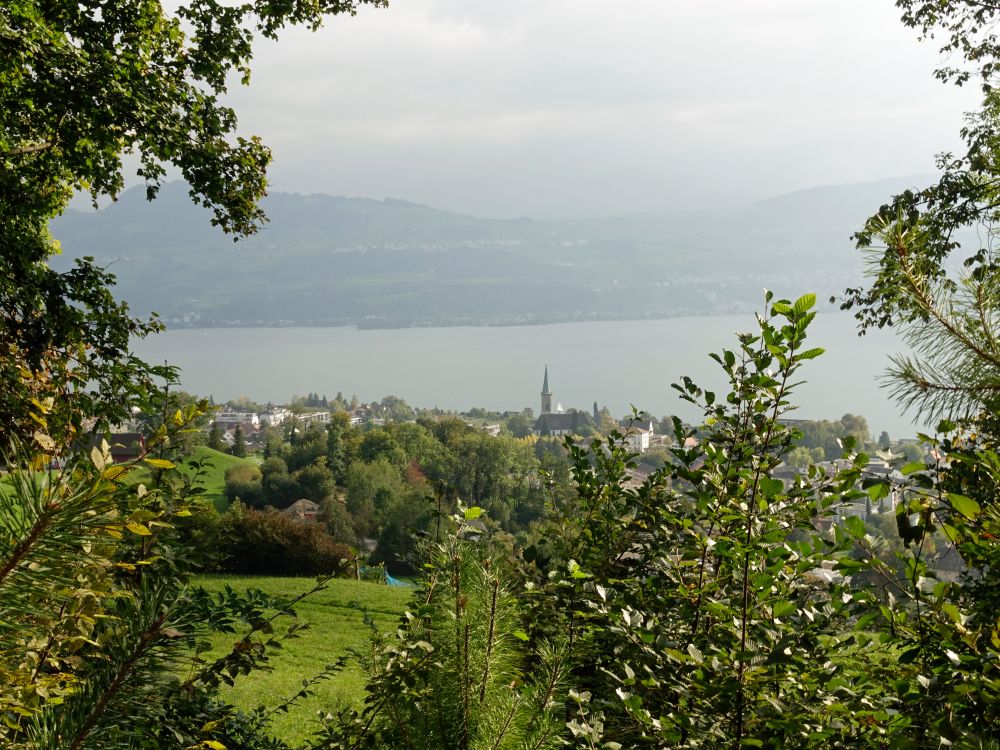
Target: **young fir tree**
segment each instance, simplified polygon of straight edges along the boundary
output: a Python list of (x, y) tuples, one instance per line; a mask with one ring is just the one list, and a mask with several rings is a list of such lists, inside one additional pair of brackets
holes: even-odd
[(236, 457), (242, 458), (246, 456), (246, 444), (244, 434), (241, 425), (238, 424), (235, 429), (234, 434), (234, 440), (231, 451), (231, 454)]
[(458, 531), (432, 550), (426, 581), (395, 635), (374, 638), (367, 661), (369, 671), (364, 710), (344, 713), (327, 723), (314, 746), (328, 749), (493, 750), (562, 748), (565, 731), (565, 677), (568, 664), (565, 643), (558, 641), (530, 643), (522, 628), (524, 585), (509, 567), (510, 550), (494, 544), (465, 521), (475, 519), (482, 509), (472, 508), (459, 518)]
[(207, 441), (207, 445), (210, 449), (222, 452), (226, 446), (222, 438), (222, 431), (218, 424), (213, 422), (212, 426), (210, 429)]

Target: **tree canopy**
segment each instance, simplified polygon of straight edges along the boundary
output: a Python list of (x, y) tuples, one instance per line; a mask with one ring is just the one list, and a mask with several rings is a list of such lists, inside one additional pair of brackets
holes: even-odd
[(129, 338), (160, 330), (157, 319), (138, 320), (109, 293), (115, 278), (86, 257), (65, 273), (52, 272), (45, 260), (60, 249), (48, 231), (48, 221), (63, 211), (77, 191), (88, 191), (93, 198), (116, 197), (125, 185), (124, 158), (136, 159), (150, 199), (155, 197), (169, 165), (178, 169), (190, 187), (191, 199), (212, 211), (212, 222), (237, 238), (253, 233), (265, 219), (256, 202), (266, 193), (266, 169), (272, 154), (258, 138), (237, 135), (237, 114), (220, 100), (234, 75), (248, 84), (255, 37), (274, 38), (288, 25), (318, 28), (326, 15), (354, 14), (361, 5), (384, 6), (387, 0), (255, 0), (234, 5), (213, 0), (190, 0), (168, 14), (157, 0), (13, 0), (0, 6), (0, 256), (4, 267), (0, 279), (0, 414), (0, 442), (32, 435), (26, 403), (54, 398), (49, 428), (57, 440), (79, 428), (85, 416), (116, 422), (152, 375), (170, 376), (169, 368), (155, 369), (129, 355)]

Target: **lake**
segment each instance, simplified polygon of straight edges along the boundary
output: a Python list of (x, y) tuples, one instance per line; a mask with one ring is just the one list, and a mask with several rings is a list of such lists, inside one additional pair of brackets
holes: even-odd
[[(631, 321), (591, 322), (512, 327), (467, 327), (361, 330), (351, 327), (179, 329), (136, 343), (135, 352), (150, 361), (168, 361), (182, 368), (182, 388), (220, 401), (244, 394), (257, 401), (287, 402), (293, 396), (315, 392), (332, 398), (338, 391), (368, 402), (393, 393), (415, 406), (462, 410), (477, 406), (500, 410), (538, 409), (544, 367), (548, 364), (554, 403), (590, 410), (595, 400), (617, 415), (627, 413), (630, 403), (658, 416), (675, 413), (689, 419), (696, 416), (669, 386), (685, 375), (719, 393), (724, 385), (718, 366), (707, 353), (735, 347), (734, 332), (754, 329), (752, 315)], [(809, 346), (824, 346), (826, 353), (799, 370), (805, 382), (791, 399), (801, 407), (790, 416), (813, 419), (838, 418), (847, 412), (864, 415), (874, 436), (887, 429), (893, 438), (914, 435), (917, 429), (909, 418), (900, 415), (878, 382), (890, 354), (903, 348), (893, 334), (879, 331), (858, 338), (850, 315), (840, 313), (818, 314), (809, 335)]]

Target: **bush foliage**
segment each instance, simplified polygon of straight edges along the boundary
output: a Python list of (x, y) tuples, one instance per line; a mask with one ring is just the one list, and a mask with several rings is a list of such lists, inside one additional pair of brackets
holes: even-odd
[(300, 576), (321, 575), (339, 575), (347, 569), (348, 563), (355, 556), (347, 546), (336, 543), (321, 523), (298, 520), (275, 510), (260, 511), (236, 505), (221, 519), (220, 567), (226, 571), (239, 573)]

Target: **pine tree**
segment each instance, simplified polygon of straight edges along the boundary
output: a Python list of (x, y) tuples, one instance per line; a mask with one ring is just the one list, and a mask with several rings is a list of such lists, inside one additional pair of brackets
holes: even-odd
[(344, 428), (339, 420), (332, 420), (327, 426), (327, 437), (326, 452), (327, 466), (337, 483), (342, 485), (344, 483), (347, 467), (343, 437)]
[[(7, 456), (10, 471), (0, 492), (0, 745), (6, 750), (117, 750), (134, 747), (217, 747), (226, 745), (231, 709), (215, 695), (220, 682), (256, 669), (266, 657), (262, 642), (252, 638), (261, 626), (250, 624), (237, 646), (207, 665), (196, 653), (212, 632), (232, 631), (242, 623), (266, 623), (274, 600), (230, 592), (217, 598), (190, 586), (190, 574), (199, 557), (184, 537), (184, 525), (204, 508), (170, 459), (175, 433), (189, 428), (207, 401), (181, 410), (179, 420), (151, 439), (159, 458), (142, 460), (159, 471), (154, 482), (125, 480), (141, 463), (113, 464), (106, 442), (85, 456), (71, 456), (65, 471), (42, 473), (32, 469), (50, 461), (51, 455)], [(248, 747), (277, 747), (268, 738), (243, 734)], [(44, 412), (34, 421), (44, 427)]]
[(241, 458), (246, 457), (246, 445), (243, 431), (241, 425), (237, 424), (234, 434), (234, 441), (231, 452), (233, 456)]
[(213, 423), (208, 436), (207, 446), (213, 450), (219, 451), (223, 451), (225, 446), (222, 437), (222, 432), (220, 427), (217, 423)]

